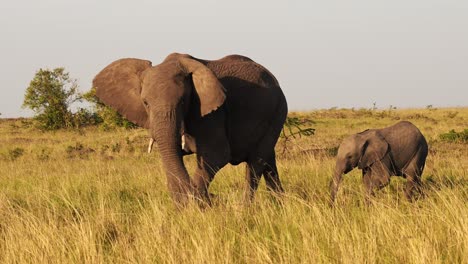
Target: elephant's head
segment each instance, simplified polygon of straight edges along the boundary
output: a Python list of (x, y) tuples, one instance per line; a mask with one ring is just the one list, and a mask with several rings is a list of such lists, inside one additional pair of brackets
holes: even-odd
[(340, 144), (337, 155), (335, 169), (333, 177), (330, 183), (331, 199), (332, 203), (334, 201), (340, 184), (342, 180), (342, 175), (348, 173), (356, 167), (360, 169), (365, 169), (369, 167), (374, 163), (382, 160), (388, 151), (389, 146), (386, 140), (375, 130), (367, 130), (360, 133), (352, 135), (344, 139), (342, 143)]
[(201, 118), (220, 107), (224, 102), (226, 97), (224, 88), (210, 69), (202, 63), (187, 55), (171, 54), (160, 64), (153, 67), (150, 61), (130, 58), (117, 60), (106, 67), (94, 78), (93, 85), (96, 89), (96, 94), (102, 102), (115, 109), (127, 119), (141, 126), (149, 129), (151, 135), (158, 145), (166, 173), (169, 190), (176, 202), (184, 203), (193, 190), (193, 185), (183, 163), (181, 143), (181, 125), (185, 118)]

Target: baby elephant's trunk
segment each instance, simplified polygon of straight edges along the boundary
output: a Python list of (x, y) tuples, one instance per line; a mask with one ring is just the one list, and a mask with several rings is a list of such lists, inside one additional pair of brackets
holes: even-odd
[(341, 183), (343, 174), (343, 170), (342, 170), (338, 168), (340, 167), (336, 166), (334, 174), (331, 181), (330, 182), (330, 192), (331, 194), (330, 201), (333, 206), (339, 187), (340, 183)]

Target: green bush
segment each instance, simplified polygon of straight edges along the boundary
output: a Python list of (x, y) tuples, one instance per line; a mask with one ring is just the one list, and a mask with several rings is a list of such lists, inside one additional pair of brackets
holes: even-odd
[(37, 72), (27, 88), (24, 99), (23, 107), (28, 108), (35, 112), (34, 118), (41, 129), (50, 130), (54, 130), (62, 128), (68, 128), (73, 127), (73, 115), (69, 108), (75, 102), (80, 100), (80, 96), (77, 90), (78, 86), (75, 79), (71, 79), (68, 72), (65, 72), (65, 68), (56, 68), (52, 70), (41, 69)]
[(17, 147), (13, 149), (8, 151), (8, 158), (13, 161), (14, 160), (15, 160), (20, 157), (24, 154), (24, 149), (22, 148)]
[(129, 121), (119, 114), (118, 112), (102, 103), (96, 95), (96, 91), (94, 87), (91, 90), (84, 94), (83, 93), (83, 98), (92, 104), (96, 115), (96, 120), (104, 130), (115, 129), (116, 127), (133, 128), (139, 127), (137, 125)]
[(86, 147), (82, 144), (76, 141), (75, 146), (68, 145), (66, 149), (67, 158), (70, 159), (77, 158), (81, 159), (85, 159), (88, 158), (89, 154), (95, 152), (95, 150), (91, 148), (87, 147)]
[(453, 129), (446, 133), (440, 134), (439, 137), (442, 141), (451, 142), (458, 142), (467, 143), (468, 141), (468, 129), (464, 129), (464, 131), (458, 132), (457, 132)]
[(293, 139), (299, 138), (305, 136), (307, 137), (315, 134), (315, 129), (308, 126), (314, 123), (311, 119), (295, 117), (288, 116), (285, 121), (283, 128), (280, 135), (280, 139), (282, 140), (282, 154), (285, 154), (288, 150), (290, 144), (288, 143)]
[(80, 108), (77, 112), (73, 114), (73, 123), (75, 128), (83, 127), (84, 126), (97, 125), (101, 123), (102, 123), (102, 118), (96, 113), (84, 108)]
[(305, 127), (313, 123), (313, 121), (305, 118), (291, 117), (287, 117), (281, 134), (280, 137), (286, 139), (299, 137), (304, 136), (309, 136), (314, 135), (315, 131), (315, 129), (310, 127)]

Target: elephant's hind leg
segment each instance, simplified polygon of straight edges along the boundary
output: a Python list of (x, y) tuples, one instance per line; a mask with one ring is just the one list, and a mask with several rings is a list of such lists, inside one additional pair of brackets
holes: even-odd
[(405, 196), (409, 201), (413, 201), (414, 196), (415, 192), (418, 196), (423, 195), (422, 188), (421, 176), (424, 169), (425, 163), (425, 159), (427, 155), (427, 151), (420, 150), (413, 158), (402, 172), (406, 176), (407, 182), (405, 188)]
[(413, 201), (413, 197), (415, 193), (419, 195), (422, 194), (422, 183), (421, 181), (422, 167), (418, 167), (415, 163), (414, 166), (411, 162), (410, 166), (409, 166), (405, 169), (404, 174), (405, 175), (407, 180), (405, 188), (405, 195), (408, 200), (409, 201)]
[[(251, 201), (257, 188), (262, 175), (263, 174), (265, 178), (266, 185), (268, 190), (273, 191), (280, 194), (283, 190), (279, 177), (277, 169), (275, 157), (274, 150), (271, 149), (271, 143), (267, 141), (264, 140), (258, 149), (255, 155), (251, 155), (247, 162), (246, 176), (247, 184), (248, 185), (245, 197), (246, 199)], [(267, 145), (264, 143), (270, 143)]]
[(247, 184), (246, 189), (244, 195), (244, 200), (250, 203), (253, 199), (256, 191), (258, 187), (261, 176), (265, 168), (264, 164), (261, 159), (259, 159), (255, 161), (248, 161), (246, 165), (246, 178)]
[(266, 125), (263, 136), (258, 143), (255, 150), (250, 153), (247, 162), (247, 171), (246, 176), (249, 188), (246, 193), (247, 198), (251, 201), (258, 186), (262, 174), (264, 175), (266, 183), (268, 189), (278, 193), (283, 191), (276, 166), (275, 153), (274, 149), (277, 142), (287, 115), (287, 107), (285, 103), (278, 106), (277, 115), (269, 122)]
[(418, 176), (411, 176), (407, 175), (407, 180), (405, 188), (405, 195), (408, 201), (413, 201), (414, 195), (414, 193), (422, 194), (422, 185), (420, 180)]
[(263, 174), (266, 183), (267, 189), (276, 193), (283, 193), (284, 191), (279, 178), (278, 170), (277, 170), (275, 154), (273, 153), (270, 158), (270, 159), (267, 160)]
[(210, 184), (214, 178), (215, 174), (223, 167), (228, 163), (226, 162), (212, 162), (200, 156), (197, 156), (197, 168), (194, 175), (194, 183), (197, 190), (197, 194), (201, 200), (211, 206), (211, 201), (210, 196), (208, 190)]
[(252, 201), (259, 184), (262, 174), (265, 178), (266, 185), (268, 190), (274, 192), (278, 194), (284, 192), (283, 188), (280, 181), (277, 169), (274, 153), (267, 158), (269, 159), (257, 158), (252, 161), (247, 162), (246, 170), (246, 174), (247, 186), (245, 196), (245, 200)]

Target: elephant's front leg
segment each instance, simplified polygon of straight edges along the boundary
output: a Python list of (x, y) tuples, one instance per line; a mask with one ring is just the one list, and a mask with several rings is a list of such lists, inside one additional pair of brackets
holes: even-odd
[(367, 205), (369, 205), (371, 196), (375, 196), (375, 191), (383, 188), (389, 184), (390, 180), (390, 175), (388, 171), (387, 171), (385, 167), (380, 165), (381, 166), (374, 166), (367, 168), (363, 170), (363, 182), (365, 186), (366, 190), (366, 194), (365, 201)]
[(370, 201), (371, 197), (375, 195), (374, 191), (374, 187), (373, 182), (371, 177), (372, 177), (371, 169), (370, 168), (366, 168), (362, 170), (363, 182), (365, 190), (364, 201), (367, 206), (370, 205)]
[(217, 161), (198, 155), (197, 156), (197, 168), (194, 175), (194, 183), (197, 189), (197, 193), (200, 198), (202, 202), (204, 202), (209, 205), (211, 205), (211, 201), (210, 196), (208, 190), (210, 184), (214, 178), (215, 174), (223, 167), (228, 163), (224, 161), (222, 162)]

